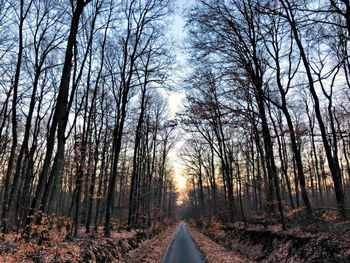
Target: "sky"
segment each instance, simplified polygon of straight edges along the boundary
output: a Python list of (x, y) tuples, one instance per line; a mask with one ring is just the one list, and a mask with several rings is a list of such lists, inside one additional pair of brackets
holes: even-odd
[[(183, 49), (185, 36), (185, 32), (184, 28), (185, 24), (185, 19), (182, 15), (185, 13), (185, 9), (189, 7), (192, 1), (177, 0), (174, 12), (173, 23), (171, 24), (170, 37), (175, 43), (175, 47), (177, 67), (178, 68), (174, 75), (175, 85), (181, 85), (181, 80), (187, 75), (190, 70), (187, 65), (186, 60), (186, 54)], [(180, 135), (175, 144), (173, 149), (169, 152), (169, 160), (172, 164), (174, 168), (175, 172), (175, 180), (180, 191), (186, 187), (186, 178), (182, 175), (182, 171), (184, 167), (182, 161), (178, 158), (178, 154), (184, 143), (184, 141)], [(183, 103), (185, 96), (185, 91), (181, 88), (176, 91), (171, 91), (168, 93), (169, 107), (171, 118), (176, 118), (176, 114), (183, 108)]]

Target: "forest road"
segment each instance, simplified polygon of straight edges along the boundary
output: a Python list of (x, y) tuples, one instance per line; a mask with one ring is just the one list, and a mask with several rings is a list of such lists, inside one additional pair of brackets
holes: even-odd
[(184, 223), (180, 223), (169, 246), (164, 259), (162, 263), (206, 263), (201, 252), (193, 240), (191, 236), (187, 230)]

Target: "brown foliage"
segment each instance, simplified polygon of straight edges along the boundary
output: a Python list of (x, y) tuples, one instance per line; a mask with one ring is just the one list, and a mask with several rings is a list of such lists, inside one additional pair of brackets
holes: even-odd
[(70, 221), (63, 217), (57, 217), (54, 215), (48, 216), (40, 212), (35, 215), (42, 217), (42, 222), (40, 225), (32, 224), (24, 229), (21, 229), (16, 232), (8, 234), (3, 236), (3, 244), (0, 250), (0, 262), (10, 262), (8, 263), (17, 262), (79, 262), (81, 259), (78, 252), (80, 243), (75, 243), (69, 244), (64, 242), (67, 235), (67, 228), (70, 224)]
[[(193, 227), (189, 227), (188, 230), (201, 251), (202, 251), (207, 262), (210, 263), (220, 262), (225, 263), (230, 263), (251, 262), (247, 259), (243, 259), (243, 257), (233, 252), (228, 250), (224, 247), (216, 243), (212, 240), (203, 234), (198, 231)], [(212, 229), (217, 229), (219, 222), (213, 218), (211, 219)]]

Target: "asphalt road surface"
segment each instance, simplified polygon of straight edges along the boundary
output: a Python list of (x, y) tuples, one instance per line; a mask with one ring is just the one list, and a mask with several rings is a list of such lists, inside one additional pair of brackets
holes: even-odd
[(173, 239), (168, 249), (165, 257), (163, 262), (166, 263), (205, 263), (205, 261), (202, 254), (194, 242), (192, 238), (186, 228), (184, 223), (181, 223), (178, 227), (176, 231)]

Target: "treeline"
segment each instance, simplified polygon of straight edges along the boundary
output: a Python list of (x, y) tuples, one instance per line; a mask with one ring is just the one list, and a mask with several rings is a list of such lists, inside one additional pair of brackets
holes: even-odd
[(265, 1), (245, 0), (220, 1), (198, 0), (188, 15), (187, 22), (189, 51), (193, 60), (194, 71), (186, 82), (188, 104), (182, 115), (185, 130), (191, 134), (181, 155), (187, 170), (189, 192), (186, 204), (192, 216), (213, 215), (226, 221), (241, 220), (253, 215), (271, 215), (278, 211), (280, 221), (285, 229), (285, 211), (305, 206), (308, 215), (312, 215), (312, 209), (322, 207), (335, 207), (345, 216), (350, 184), (349, 149), (349, 119), (350, 64), (348, 52), (350, 31), (350, 1), (280, 0)]
[(0, 0), (0, 7), (0, 77), (0, 194), (2, 231), (6, 233), (14, 228), (29, 231), (33, 224), (40, 224), (44, 214), (71, 219), (70, 232), (77, 237), (80, 226), (85, 226), (86, 232), (97, 231), (99, 226), (104, 226), (104, 235), (109, 236), (113, 224), (126, 224), (130, 227), (148, 227), (153, 223), (174, 215), (176, 191), (173, 179), (173, 171), (168, 161), (168, 154), (173, 144), (176, 122), (170, 120), (166, 100), (160, 90), (169, 87), (169, 77), (173, 62), (172, 54), (165, 35), (171, 9), (169, 2), (160, 0), (142, 1), (79, 0), (73, 1), (33, 0), (25, 1)]

